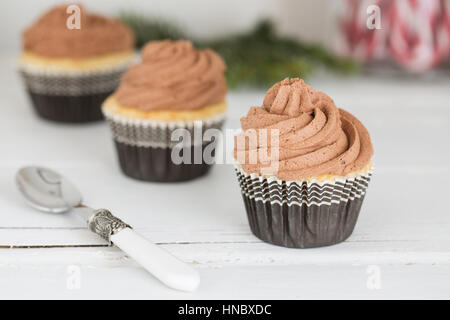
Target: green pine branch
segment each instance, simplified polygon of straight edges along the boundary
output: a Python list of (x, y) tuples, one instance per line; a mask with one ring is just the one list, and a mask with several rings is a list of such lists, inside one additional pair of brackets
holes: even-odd
[[(273, 24), (267, 20), (263, 20), (251, 31), (214, 40), (202, 41), (192, 39), (199, 48), (211, 48), (218, 52), (224, 59), (228, 65), (227, 77), (230, 88), (235, 88), (243, 85), (257, 87), (266, 88), (287, 77), (295, 77), (306, 78), (319, 68), (324, 68), (344, 74), (350, 74), (356, 72), (359, 68), (357, 63), (349, 59), (336, 57), (320, 46), (304, 44), (294, 39), (277, 35)], [(122, 20), (130, 26), (136, 33), (139, 47), (152, 40), (190, 38), (175, 25), (159, 19), (150, 18), (129, 13), (122, 15)]]

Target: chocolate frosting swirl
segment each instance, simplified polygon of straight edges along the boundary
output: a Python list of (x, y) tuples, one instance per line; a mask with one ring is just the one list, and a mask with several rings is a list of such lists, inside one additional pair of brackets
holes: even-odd
[[(262, 107), (252, 107), (247, 116), (241, 119), (243, 135), (249, 130), (274, 129), (279, 130), (279, 139), (278, 143), (279, 157), (278, 169), (276, 176), (280, 179), (289, 181), (306, 179), (320, 175), (329, 174), (344, 176), (349, 173), (365, 168), (369, 163), (373, 154), (372, 143), (368, 132), (359, 120), (349, 113), (336, 107), (332, 99), (324, 93), (316, 91), (299, 79), (285, 79), (272, 87), (267, 93)], [(271, 143), (259, 143), (252, 149), (247, 142), (242, 146), (236, 142), (235, 151), (235, 157), (247, 160), (240, 164), (247, 173), (260, 173), (266, 165), (262, 164), (258, 157), (257, 163), (252, 164), (247, 161), (250, 157), (249, 153), (262, 148), (270, 155)]]
[(133, 67), (123, 76), (121, 84), (115, 95), (119, 103), (125, 107), (135, 108), (143, 111), (158, 110), (192, 110), (223, 102), (227, 91), (227, 86), (224, 74), (226, 67), (222, 58), (211, 49), (201, 50), (194, 48), (191, 42), (182, 40), (178, 41), (165, 40), (152, 42), (144, 46), (141, 63)]
[(135, 38), (133, 32), (124, 24), (120, 21), (93, 14), (88, 14), (80, 4), (81, 13), (80, 18), (81, 22), (80, 29), (72, 29), (67, 28), (67, 21), (70, 16), (66, 11), (68, 5), (56, 7), (47, 12), (23, 33), (23, 46), (24, 50), (44, 57), (57, 58), (81, 58), (104, 55), (133, 50), (134, 48)]

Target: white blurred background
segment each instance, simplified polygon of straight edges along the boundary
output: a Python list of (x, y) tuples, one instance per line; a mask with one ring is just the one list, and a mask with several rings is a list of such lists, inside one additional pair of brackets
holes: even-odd
[[(333, 11), (340, 0), (208, 0), (126, 0), (90, 0), (82, 2), (88, 10), (115, 16), (122, 11), (131, 10), (147, 15), (172, 19), (186, 29), (188, 33), (199, 38), (206, 38), (250, 29), (261, 18), (272, 18), (277, 24), (277, 28), (281, 33), (293, 35), (307, 41), (328, 45), (333, 36)], [(69, 3), (67, 1), (49, 0), (34, 0), (30, 1), (20, 0), (0, 0), (0, 11), (3, 17), (0, 21), (0, 29), (3, 30), (0, 44), (2, 50), (20, 50), (20, 35), (24, 28), (30, 24), (53, 5)]]
[[(81, 1), (89, 11), (112, 16), (118, 16), (124, 12), (134, 12), (149, 18), (160, 18), (181, 27), (185, 34), (197, 40), (214, 39), (248, 31), (264, 18), (270, 19), (274, 24), (278, 35), (291, 37), (305, 45), (317, 44), (331, 52), (354, 58), (367, 63), (382, 61), (394, 62), (390, 65), (415, 73), (424, 73), (442, 66), (448, 71), (450, 52), (450, 0), (261, 0), (126, 0), (91, 0)], [(3, 17), (0, 21), (0, 27), (2, 31), (0, 51), (19, 52), (21, 45), (21, 32), (54, 5), (73, 3), (68, 1), (54, 0), (39, 0), (27, 1), (1, 0), (0, 11)], [(376, 30), (369, 30), (366, 23), (370, 16), (368, 9), (375, 4), (380, 8), (380, 28)]]

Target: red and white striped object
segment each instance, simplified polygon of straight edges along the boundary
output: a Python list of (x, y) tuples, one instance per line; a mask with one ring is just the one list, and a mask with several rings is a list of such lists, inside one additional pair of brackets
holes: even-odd
[[(379, 59), (390, 58), (408, 70), (418, 72), (429, 70), (448, 58), (450, 54), (450, 0), (376, 0), (369, 1), (347, 0), (344, 15), (341, 21), (341, 27), (344, 52), (351, 56), (364, 61)], [(367, 26), (368, 13), (367, 8), (371, 5), (378, 5), (381, 10), (382, 29), (370, 30)]]

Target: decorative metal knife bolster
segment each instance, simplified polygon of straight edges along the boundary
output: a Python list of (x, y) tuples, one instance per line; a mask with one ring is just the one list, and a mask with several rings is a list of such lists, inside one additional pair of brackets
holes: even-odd
[(88, 228), (93, 232), (97, 234), (104, 239), (111, 245), (113, 244), (111, 240), (111, 236), (118, 233), (126, 228), (133, 228), (125, 223), (123, 221), (116, 217), (109, 211), (105, 209), (101, 209), (95, 211), (89, 219), (88, 222)]

